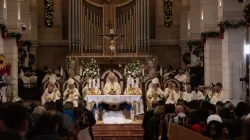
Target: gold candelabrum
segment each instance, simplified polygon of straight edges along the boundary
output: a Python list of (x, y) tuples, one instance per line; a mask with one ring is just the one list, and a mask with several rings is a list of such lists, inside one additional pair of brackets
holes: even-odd
[(97, 95), (97, 91), (96, 88), (92, 87), (94, 88), (89, 88), (89, 95)]
[(139, 95), (139, 93), (138, 88), (134, 87), (128, 87), (127, 92), (128, 95)]

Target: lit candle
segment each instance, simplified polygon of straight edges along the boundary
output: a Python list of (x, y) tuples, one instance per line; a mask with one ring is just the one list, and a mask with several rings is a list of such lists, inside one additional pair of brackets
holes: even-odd
[(135, 84), (134, 83), (134, 78), (131, 78), (131, 84), (134, 89)]
[(88, 87), (91, 88), (92, 87), (91, 84), (91, 79), (89, 79), (88, 82)]
[(96, 87), (96, 79), (93, 79), (93, 87)]
[(80, 68), (80, 76), (82, 76), (83, 72), (83, 70), (81, 66)]
[(130, 86), (131, 82), (130, 84), (131, 77), (129, 75), (127, 82), (127, 86), (130, 87)]
[(160, 68), (160, 75), (161, 77), (163, 73), (162, 72), (162, 68)]
[(136, 87), (139, 87), (139, 78), (137, 76), (136, 81)]
[(97, 87), (100, 88), (100, 78), (98, 78), (97, 81)]
[(142, 72), (142, 76), (146, 75), (145, 74), (145, 71), (143, 67)]
[(100, 70), (98, 67), (98, 77), (100, 73), (99, 74)]
[(60, 71), (60, 75), (63, 76), (63, 67), (61, 67)]

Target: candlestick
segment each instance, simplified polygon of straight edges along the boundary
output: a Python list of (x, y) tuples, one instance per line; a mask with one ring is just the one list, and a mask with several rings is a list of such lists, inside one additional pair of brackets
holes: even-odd
[(146, 75), (145, 74), (145, 71), (143, 67), (142, 72), (142, 76)]
[(63, 67), (61, 67), (60, 72), (60, 76), (63, 76)]
[(97, 87), (100, 88), (100, 78), (98, 78), (97, 81)]
[(89, 85), (87, 86), (90, 88), (92, 88), (91, 83), (91, 79), (89, 79), (88, 82)]
[(96, 87), (96, 79), (93, 79), (93, 87)]
[(83, 70), (81, 66), (80, 68), (80, 76), (82, 76), (83, 72)]

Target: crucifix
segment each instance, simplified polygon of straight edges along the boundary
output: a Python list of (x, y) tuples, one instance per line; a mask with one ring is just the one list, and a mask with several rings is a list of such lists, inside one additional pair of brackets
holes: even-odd
[(124, 35), (120, 35), (122, 34), (116, 35), (114, 32), (113, 26), (115, 26), (111, 24), (109, 19), (109, 23), (105, 26), (109, 27), (109, 34), (102, 34), (97, 36), (101, 36), (106, 37), (104, 38), (110, 41), (111, 58), (111, 64), (113, 64), (113, 56), (115, 52), (115, 40), (122, 36), (126, 36)]

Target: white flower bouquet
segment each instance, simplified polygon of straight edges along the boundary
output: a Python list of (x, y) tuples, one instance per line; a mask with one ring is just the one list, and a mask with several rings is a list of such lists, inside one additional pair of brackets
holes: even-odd
[(140, 61), (138, 60), (133, 60), (125, 66), (125, 72), (126, 76), (139, 77), (142, 75), (142, 72), (140, 68), (139, 69), (140, 65)]
[(96, 60), (92, 59), (89, 60), (91, 61), (89, 61), (85, 64), (84, 65), (85, 69), (84, 76), (88, 77), (93, 78), (96, 76), (98, 76), (99, 72), (99, 67)]

